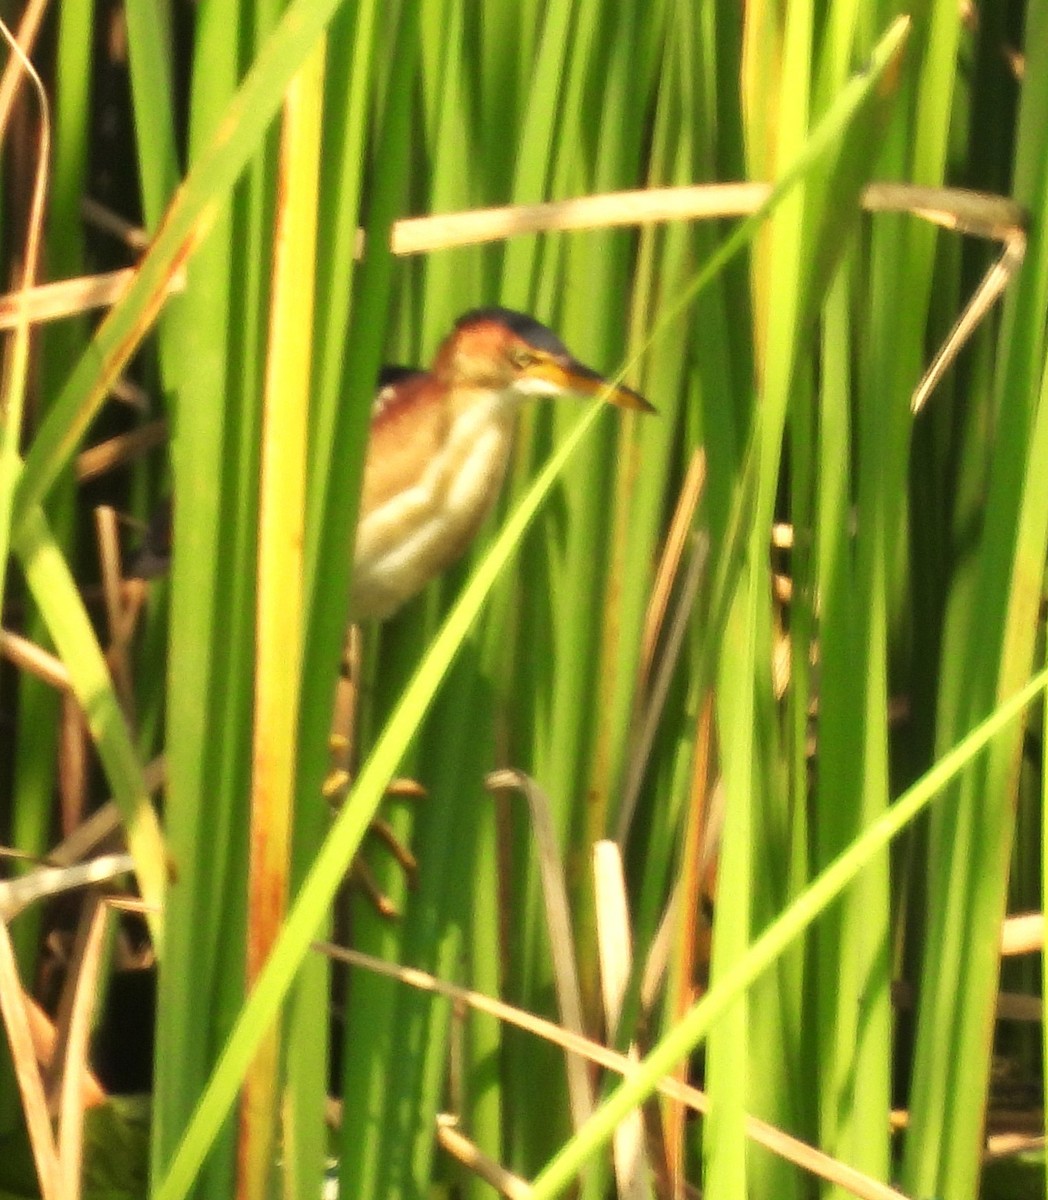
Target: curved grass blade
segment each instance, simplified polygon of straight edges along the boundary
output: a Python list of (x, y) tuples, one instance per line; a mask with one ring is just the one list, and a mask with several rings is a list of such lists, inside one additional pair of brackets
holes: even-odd
[(70, 677), (71, 687), (83, 711), (121, 814), (141, 893), (147, 907), (147, 918), (158, 956), (162, 956), (162, 913), (167, 874), (167, 859), (158, 819), (151, 803), (141, 763), (138, 758), (103, 655), (69, 567), (52, 536), (41, 508), (35, 507), (27, 513), (13, 536), (13, 547), (23, 567), (30, 589)]
[[(23, 432), (23, 413), (30, 353), (30, 325), (26, 295), (36, 282), (44, 214), (50, 156), (51, 122), (48, 101), (43, 85), (34, 67), (6, 27), (1, 21), (0, 28), (12, 55), (7, 71), (17, 76), (19, 68), (29, 81), (41, 114), (37, 158), (24, 256), (25, 264), (22, 274), (17, 322), (14, 328), (4, 375), (0, 409), (4, 416), (0, 424), (0, 563), (8, 559), (12, 504), (20, 470), (19, 445)], [(4, 578), (0, 573), (0, 610), (3, 606)], [(0, 130), (8, 123), (4, 116), (0, 121)], [(10, 94), (13, 104), (13, 87)]]

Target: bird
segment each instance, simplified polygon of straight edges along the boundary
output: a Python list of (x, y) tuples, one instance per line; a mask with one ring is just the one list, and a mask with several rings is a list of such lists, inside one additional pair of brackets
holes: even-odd
[[(373, 402), (353, 558), (350, 610), (351, 621), (386, 620), (458, 559), (469, 546), (499, 494), (509, 458), (518, 410), (528, 399), (601, 395), (623, 409), (649, 413), (656, 411), (644, 397), (626, 386), (614, 384), (579, 361), (549, 328), (528, 315), (504, 307), (482, 307), (461, 315), (439, 346), (428, 370), (399, 366), (383, 368)], [(166, 572), (170, 562), (172, 513), (169, 500), (156, 511), (130, 575), (147, 578)]]
[(510, 454), (517, 414), (523, 403), (531, 399), (602, 395), (620, 408), (648, 413), (656, 411), (644, 397), (626, 386), (614, 384), (578, 360), (549, 328), (527, 314), (501, 307), (482, 307), (461, 315), (439, 346), (429, 369), (386, 368), (373, 406), (353, 558), (350, 612), (353, 620), (386, 620), (457, 560), (469, 546), (499, 494)]

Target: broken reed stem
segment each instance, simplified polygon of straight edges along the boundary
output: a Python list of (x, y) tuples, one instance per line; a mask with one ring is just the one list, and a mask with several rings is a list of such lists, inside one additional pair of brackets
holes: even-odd
[[(523, 206), (510, 206), (402, 219), (394, 224), (391, 240), (393, 254), (405, 256), (496, 241), (529, 234), (634, 226), (685, 220), (689, 221), (743, 217), (754, 211), (768, 197), (770, 183), (720, 183), (617, 192)], [(1005, 197), (956, 188), (931, 188), (900, 184), (874, 183), (864, 190), (862, 202), (865, 211), (908, 213), (959, 233), (1005, 242), (1018, 238), (1025, 244), (1026, 215), (1020, 206)], [(127, 288), (136, 268), (127, 269), (30, 288), (24, 299), (32, 322), (49, 321), (114, 304)], [(14, 325), (22, 298), (14, 293), (0, 297), (0, 330)], [(184, 274), (173, 279), (170, 292), (184, 288)], [(356, 254), (363, 252), (363, 230), (358, 231)]]

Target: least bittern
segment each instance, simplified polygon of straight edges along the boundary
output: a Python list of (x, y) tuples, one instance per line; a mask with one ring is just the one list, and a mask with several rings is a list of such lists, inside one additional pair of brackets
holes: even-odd
[[(373, 407), (355, 548), (350, 613), (353, 621), (387, 618), (465, 552), (500, 490), (510, 450), (517, 411), (528, 398), (601, 395), (622, 408), (653, 412), (647, 401), (627, 387), (614, 385), (578, 361), (549, 329), (525, 314), (495, 307), (474, 310), (461, 317), (439, 348), (429, 371), (393, 368), (386, 371)], [(152, 523), (135, 573), (151, 575), (164, 568), (170, 551), (170, 507)], [(351, 734), (347, 731), (338, 739), (347, 768)], [(332, 778), (332, 791), (349, 777), (342, 768)], [(376, 889), (369, 888), (381, 911), (390, 911)], [(342, 719), (351, 722), (352, 700)]]
[(354, 557), (351, 614), (355, 620), (388, 617), (465, 552), (500, 490), (509, 454), (517, 410), (529, 398), (606, 394), (608, 401), (630, 410), (653, 411), (647, 401), (627, 387), (610, 385), (601, 375), (580, 363), (548, 328), (524, 314), (497, 307), (473, 310), (459, 318), (439, 348), (429, 371), (393, 370), (379, 392), (373, 408)]

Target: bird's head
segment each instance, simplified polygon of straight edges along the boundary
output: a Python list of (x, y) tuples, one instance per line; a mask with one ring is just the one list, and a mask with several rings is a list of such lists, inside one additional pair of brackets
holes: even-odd
[(623, 408), (647, 412), (655, 411), (643, 397), (625, 386), (609, 384), (600, 374), (578, 361), (550, 329), (525, 314), (498, 307), (476, 309), (461, 316), (437, 352), (432, 373), (451, 395), (474, 396), (479, 392), (496, 393), (510, 400), (571, 395), (591, 396), (603, 393), (607, 400)]

